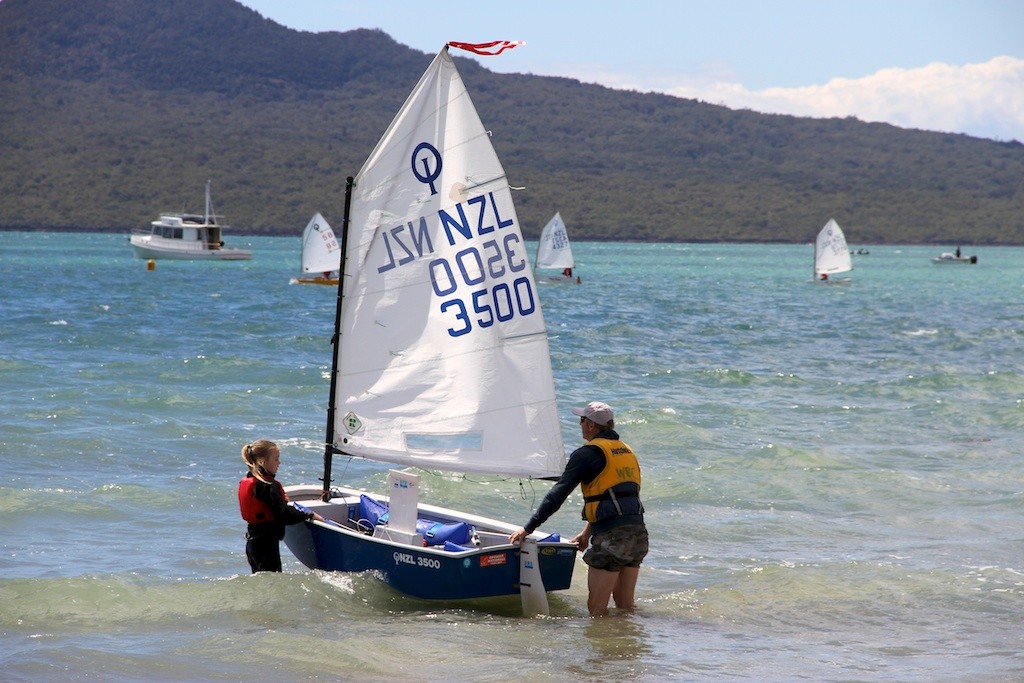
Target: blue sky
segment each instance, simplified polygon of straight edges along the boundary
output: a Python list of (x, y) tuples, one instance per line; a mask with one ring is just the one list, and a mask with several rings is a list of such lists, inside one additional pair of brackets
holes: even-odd
[(496, 57), (478, 58), (489, 70), (570, 77), (615, 88), (662, 92), (741, 109), (806, 116), (854, 116), (863, 121), (885, 121), (902, 127), (960, 133), (1001, 140), (1024, 140), (1024, 1), (1016, 0), (538, 0), (511, 2), (429, 3), (422, 0), (241, 0), (242, 4), (287, 27), (310, 32), (379, 28), (404, 45), (433, 54), (448, 41), (480, 42), (496, 39), (525, 40), (527, 44)]

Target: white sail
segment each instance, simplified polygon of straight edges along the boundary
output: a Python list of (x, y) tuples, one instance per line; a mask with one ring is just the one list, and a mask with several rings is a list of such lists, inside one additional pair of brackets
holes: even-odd
[(344, 452), (386, 462), (440, 470), (497, 473), (520, 476), (555, 476), (562, 471), (564, 460), (545, 326), (529, 261), (505, 174), (446, 47), (437, 55), (358, 174), (352, 196), (344, 279), (337, 376), (335, 445)]
[(815, 275), (840, 273), (852, 270), (851, 258), (843, 232), (834, 219), (830, 219), (817, 236), (815, 247), (814, 270)]
[(320, 213), (315, 213), (303, 231), (302, 240), (302, 273), (325, 273), (339, 270), (341, 253), (339, 244), (331, 227)]
[(565, 225), (559, 213), (556, 213), (545, 226), (541, 234), (538, 247), (535, 267), (539, 269), (565, 269), (574, 267), (574, 261)]

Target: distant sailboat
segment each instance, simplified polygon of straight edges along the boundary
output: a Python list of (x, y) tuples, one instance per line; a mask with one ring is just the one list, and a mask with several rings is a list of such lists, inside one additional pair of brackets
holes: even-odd
[[(302, 237), (301, 268), (303, 276), (294, 279), (293, 282), (304, 284), (313, 284), (338, 285), (337, 272), (340, 268), (341, 248), (331, 227), (320, 213), (316, 213), (305, 227)], [(313, 276), (309, 276), (310, 273), (317, 273)]]
[(561, 270), (563, 274), (559, 277), (547, 276), (551, 280), (571, 280), (573, 276), (574, 260), (565, 224), (557, 211), (542, 231), (539, 241), (535, 265), (536, 270)]
[[(844, 233), (834, 219), (830, 219), (818, 234), (815, 245), (814, 260), (814, 278), (821, 281), (829, 281), (830, 275), (852, 271), (852, 262)], [(849, 278), (842, 281), (849, 282)]]

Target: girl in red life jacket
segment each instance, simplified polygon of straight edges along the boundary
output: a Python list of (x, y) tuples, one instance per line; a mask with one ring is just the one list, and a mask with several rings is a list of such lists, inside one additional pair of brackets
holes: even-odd
[(323, 517), (317, 513), (303, 512), (288, 504), (288, 499), (281, 484), (275, 479), (281, 460), (279, 446), (268, 440), (261, 439), (243, 446), (241, 454), (250, 472), (239, 482), (238, 493), (241, 515), (248, 522), (246, 555), (253, 573), (263, 571), (282, 572), (279, 543), (284, 537), (286, 525), (315, 520), (324, 521)]

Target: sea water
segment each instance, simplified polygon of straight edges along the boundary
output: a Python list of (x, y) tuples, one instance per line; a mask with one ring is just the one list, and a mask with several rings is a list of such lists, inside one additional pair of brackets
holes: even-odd
[[(932, 265), (939, 248), (876, 246), (857, 256), (847, 284), (813, 283), (811, 245), (573, 244), (581, 285), (540, 282), (566, 447), (581, 443), (571, 406), (602, 399), (614, 406), (620, 432), (639, 454), (652, 548), (640, 574), (636, 613), (592, 620), (586, 614), (586, 566), (579, 562), (571, 590), (552, 594), (550, 618), (524, 619), (515, 599), (465, 605), (421, 602), (396, 594), (371, 576), (309, 572), (282, 547), (284, 574), (250, 575), (236, 497), (243, 443), (262, 436), (282, 444), (284, 483), (316, 483), (321, 472), (335, 290), (288, 283), (298, 272), (299, 238), (251, 238), (252, 261), (216, 263), (158, 261), (154, 270), (133, 257), (125, 235), (0, 232), (0, 512), (0, 679), (129, 681), (462, 680), (1012, 681), (1024, 679), (1024, 471), (1021, 448), (1024, 412), (1024, 248), (979, 248), (977, 265)], [(549, 484), (423, 473), (424, 498), (523, 524)], [(386, 466), (342, 459), (333, 466), (336, 482), (380, 491)], [(582, 527), (576, 493), (543, 528), (571, 536)]]

